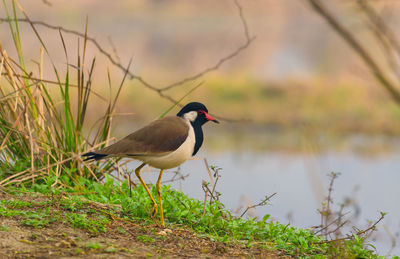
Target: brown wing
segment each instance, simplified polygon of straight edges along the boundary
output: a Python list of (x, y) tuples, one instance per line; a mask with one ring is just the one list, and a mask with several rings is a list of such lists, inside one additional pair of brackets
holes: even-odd
[(189, 127), (182, 118), (175, 116), (169, 116), (157, 120), (129, 135), (117, 142), (101, 150), (93, 152), (97, 154), (118, 155), (134, 156), (149, 155), (161, 155), (176, 150), (187, 139)]

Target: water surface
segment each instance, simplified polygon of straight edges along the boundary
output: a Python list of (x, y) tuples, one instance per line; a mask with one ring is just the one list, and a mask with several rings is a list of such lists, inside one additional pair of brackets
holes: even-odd
[[(334, 184), (333, 196), (334, 206), (347, 200), (352, 202), (345, 211), (350, 212), (348, 216), (357, 227), (365, 228), (370, 220), (378, 220), (381, 211), (389, 213), (378, 227), (378, 232), (372, 236), (371, 242), (378, 250), (380, 255), (386, 255), (391, 249), (393, 240), (396, 240), (396, 247), (391, 253), (400, 254), (400, 208), (399, 204), (400, 190), (399, 186), (400, 178), (400, 145), (398, 141), (390, 141), (390, 151), (380, 152), (360, 152), (360, 143), (365, 146), (363, 138), (355, 137), (347, 142), (353, 143), (347, 148), (341, 150), (328, 148), (317, 152), (293, 152), (274, 150), (255, 150), (242, 148), (233, 150), (216, 151), (204, 148), (198, 154), (198, 159), (188, 161), (182, 165), (180, 169), (181, 173), (189, 176), (184, 180), (171, 183), (172, 187), (182, 191), (191, 197), (204, 200), (204, 193), (201, 186), (203, 180), (210, 181), (203, 158), (207, 158), (208, 163), (222, 168), (217, 186), (217, 190), (222, 193), (221, 200), (229, 210), (239, 213), (247, 206), (255, 204), (262, 200), (266, 195), (277, 193), (271, 200), (271, 204), (251, 211), (250, 215), (261, 217), (266, 214), (270, 214), (272, 218), (285, 224), (289, 223), (295, 226), (307, 228), (320, 224), (320, 216), (317, 212), (326, 196), (330, 178), (328, 174), (333, 171), (342, 173)], [(157, 170), (148, 169), (143, 172), (144, 180), (155, 182), (158, 175)], [(167, 180), (173, 176), (175, 170), (168, 170), (164, 175), (163, 180)], [(139, 163), (133, 162), (128, 166), (134, 168)]]

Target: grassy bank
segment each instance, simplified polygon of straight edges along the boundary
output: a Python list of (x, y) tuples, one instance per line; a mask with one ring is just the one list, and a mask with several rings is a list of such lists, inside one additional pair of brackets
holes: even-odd
[[(137, 255), (138, 250), (145, 248), (146, 255), (167, 257), (196, 252), (205, 257), (242, 255), (246, 256), (301, 257), (324, 258), (328, 257), (363, 258), (377, 258), (374, 252), (366, 248), (363, 238), (355, 236), (352, 238), (335, 242), (324, 242), (323, 238), (309, 231), (269, 220), (269, 215), (265, 215), (261, 220), (235, 218), (216, 201), (211, 204), (189, 198), (181, 193), (164, 186), (162, 190), (167, 227), (172, 233), (162, 231), (150, 216), (151, 202), (141, 187), (134, 188), (131, 193), (125, 181), (121, 186), (108, 178), (104, 184), (97, 183), (82, 178), (78, 179), (85, 188), (53, 188), (54, 181), (50, 179), (46, 183), (33, 185), (28, 188), (23, 187), (2, 189), (0, 212), (2, 222), (0, 236), (6, 237), (16, 228), (28, 229), (30, 234), (28, 240), (20, 238), (16, 243), (28, 243), (28, 251), (32, 251), (32, 256), (42, 255), (47, 251), (62, 255), (87, 255), (93, 253), (125, 254)], [(61, 230), (58, 237), (53, 240), (59, 246), (43, 248), (43, 237), (39, 235), (57, 230)], [(11, 246), (2, 252), (9, 256), (13, 254), (23, 255), (24, 251), (18, 250), (19, 246)], [(130, 240), (140, 245), (123, 247), (119, 242)], [(109, 235), (115, 236), (114, 241), (103, 239)], [(72, 235), (75, 231), (82, 234)]]

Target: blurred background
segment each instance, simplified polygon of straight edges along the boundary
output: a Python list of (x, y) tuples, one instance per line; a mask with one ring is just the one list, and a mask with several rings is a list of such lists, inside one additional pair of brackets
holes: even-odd
[[(330, 171), (341, 173), (333, 186), (333, 206), (344, 204), (352, 224), (362, 228), (379, 217), (379, 210), (389, 213), (370, 240), (381, 254), (400, 253), (400, 209), (398, 205), (400, 172), (400, 107), (359, 56), (312, 7), (307, 0), (287, 0), (241, 1), (239, 10), (234, 1), (220, 0), (186, 1), (182, 0), (124, 1), (89, 0), (83, 1), (59, 0), (55, 1), (21, 0), (21, 4), (32, 21), (39, 21), (83, 33), (88, 18), (87, 33), (118, 63), (126, 67), (132, 58), (131, 71), (153, 87), (162, 88), (212, 68), (222, 60), (221, 66), (197, 78), (162, 92), (177, 100), (200, 83), (204, 83), (184, 99), (183, 103), (194, 101), (204, 102), (212, 114), (221, 119), (221, 125), (206, 125), (205, 130), (206, 139), (198, 159), (184, 163), (179, 172), (187, 176), (186, 180), (172, 182), (173, 186), (196, 198), (203, 199), (202, 180), (210, 181), (202, 158), (208, 158), (208, 163), (222, 168), (217, 188), (222, 194), (221, 199), (231, 211), (238, 211), (261, 200), (267, 195), (277, 192), (271, 201), (271, 205), (257, 208), (250, 216), (269, 214), (277, 221), (307, 228), (320, 224), (319, 209), (327, 194)], [(119, 139), (162, 114), (173, 103), (136, 79), (125, 81), (116, 110), (112, 135)], [(322, 1), (337, 18), (363, 45), (394, 85), (398, 85), (398, 52), (388, 53), (389, 48), (380, 41), (367, 14), (356, 1)], [(90, 41), (87, 46), (88, 60), (96, 56), (96, 67), (93, 79), (94, 88), (103, 95), (115, 96), (124, 72), (113, 63)], [(67, 64), (74, 64), (77, 50), (83, 47), (83, 40), (76, 35), (62, 32), (69, 53), (66, 58), (59, 32), (37, 24), (37, 29), (48, 49), (53, 63), (61, 69)], [(391, 0), (367, 1), (390, 29), (394, 40), (398, 34), (400, 2)], [(27, 66), (36, 72), (40, 53), (40, 45), (31, 27), (26, 23), (21, 25), (23, 48), (30, 61)], [(2, 46), (12, 58), (16, 56), (11, 36), (4, 21), (0, 26), (0, 38)], [(93, 98), (89, 103), (90, 118), (94, 124), (98, 115), (104, 112), (108, 102)], [(54, 79), (51, 62), (47, 60), (44, 78)], [(249, 43), (240, 14), (241, 10), (245, 20), (250, 38), (257, 37)], [(147, 179), (154, 182), (156, 175), (148, 173)], [(228, 60), (224, 59), (242, 47), (240, 51)], [(5, 17), (4, 9), (0, 11), (1, 18)], [(108, 70), (111, 78), (108, 84)]]

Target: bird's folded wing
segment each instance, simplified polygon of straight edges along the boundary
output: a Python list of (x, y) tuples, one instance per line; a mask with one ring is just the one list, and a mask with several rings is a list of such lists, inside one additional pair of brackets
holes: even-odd
[(182, 118), (175, 116), (169, 116), (157, 120), (129, 135), (117, 142), (101, 150), (96, 151), (97, 154), (116, 155), (129, 156), (164, 155), (178, 149), (184, 142), (188, 136), (189, 126)]

